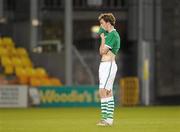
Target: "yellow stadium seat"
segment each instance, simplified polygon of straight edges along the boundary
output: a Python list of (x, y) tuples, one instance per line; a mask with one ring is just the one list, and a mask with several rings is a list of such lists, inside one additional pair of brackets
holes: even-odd
[(4, 46), (3, 45), (3, 41), (1, 37), (0, 39), (0, 47)]
[(3, 68), (5, 68), (4, 73), (8, 75), (13, 74), (14, 70), (13, 71), (13, 67), (14, 66), (8, 65)]
[(17, 48), (16, 50), (18, 55), (21, 57), (22, 56), (28, 56), (28, 54), (25, 48)]
[(34, 77), (35, 77), (35, 73), (36, 75), (35, 70), (35, 69), (30, 67), (26, 67), (26, 72), (29, 78)]
[(36, 87), (41, 86), (41, 80), (38, 78), (30, 78), (30, 85)]
[(33, 67), (33, 65), (31, 61), (28, 57), (21, 57), (22, 65), (25, 67)]
[(22, 66), (22, 64), (21, 59), (17, 57), (13, 57), (12, 59), (12, 63), (15, 67), (18, 66)]
[(36, 75), (34, 76), (41, 78), (47, 77), (48, 76), (46, 70), (43, 68), (39, 68), (41, 67), (35, 69), (36, 71)]
[(3, 47), (0, 47), (0, 56), (4, 56), (9, 54), (8, 51), (9, 50)]
[(41, 78), (41, 86), (52, 86), (52, 84), (50, 80), (51, 79), (45, 78)]
[(9, 37), (5, 37), (1, 40), (3, 41), (3, 46), (6, 47), (14, 47), (14, 43), (12, 39)]
[(29, 80), (28, 77), (19, 76), (18, 79), (19, 79), (19, 83), (24, 85), (28, 85), (29, 84)]
[(26, 74), (26, 69), (22, 67), (17, 67), (16, 66), (15, 71), (16, 76), (21, 77), (28, 77), (27, 72)]
[(52, 85), (55, 86), (62, 86), (62, 82), (57, 78), (51, 78), (50, 80)]
[(18, 57), (17, 54), (17, 52), (15, 48), (14, 47), (10, 47), (9, 49), (8, 47), (9, 55), (12, 57)]
[(2, 66), (12, 66), (12, 59), (11, 61), (10, 57), (6, 56), (2, 56), (1, 61)]
[(26, 69), (22, 67), (16, 67), (15, 72), (15, 73), (19, 80), (19, 83), (24, 85), (24, 84), (28, 85), (29, 83), (29, 78), (27, 74)]
[(25, 68), (21, 67), (16, 67), (15, 69), (15, 73), (19, 80), (19, 83), (25, 85), (23, 84), (28, 84), (29, 83), (29, 79)]

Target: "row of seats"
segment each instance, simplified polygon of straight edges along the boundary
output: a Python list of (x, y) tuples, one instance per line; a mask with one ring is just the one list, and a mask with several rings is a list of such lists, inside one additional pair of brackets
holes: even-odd
[(31, 67), (33, 66), (32, 62), (29, 57), (28, 54), (27, 50), (24, 48), (18, 47), (20, 48), (16, 48), (14, 43), (12, 39), (8, 37), (2, 37), (4, 38), (0, 38), (0, 61), (1, 65), (4, 69), (4, 74), (9, 75), (13, 74), (15, 73), (15, 69), (18, 67)]
[(21, 67), (17, 68), (15, 72), (17, 77), (18, 77), (20, 85), (21, 84), (27, 84), (33, 86), (45, 86), (49, 85), (58, 86), (62, 85), (62, 84), (59, 79), (55, 78), (49, 77), (45, 69), (43, 68), (34, 68), (28, 67), (26, 68)]
[(1, 58), (1, 62), (2, 66), (12, 65), (13, 66), (19, 66), (23, 67), (21, 66), (28, 67), (26, 66), (31, 67), (32, 67), (32, 63), (29, 57), (23, 57), (21, 58), (17, 57), (12, 57), (4, 56), (2, 57)]
[(41, 67), (35, 68), (30, 58), (29, 57), (27, 50), (24, 48), (18, 47), (20, 48), (16, 48), (14, 43), (12, 39), (7, 37), (3, 37), (5, 38), (0, 38), (0, 63), (4, 70), (4, 74), (7, 75), (14, 75), (17, 77), (19, 85), (20, 84), (34, 86), (45, 86), (49, 85), (58, 86), (62, 85), (61, 81), (58, 78), (50, 77), (45, 69)]
[(41, 67), (37, 68), (27, 67), (25, 68), (21, 67), (17, 67), (15, 71), (16, 76), (19, 77), (30, 77), (28, 78), (33, 77), (41, 78), (42, 77), (43, 78), (48, 76), (47, 71), (43, 68)]
[(50, 77), (43, 78), (39, 78), (31, 77), (33, 78), (20, 77), (19, 79), (19, 83), (22, 84), (29, 84), (29, 85), (34, 87), (43, 86), (62, 86), (62, 85), (61, 81), (57, 78), (48, 78)]
[(27, 58), (28, 54), (25, 48), (21, 48), (7, 47), (1, 47), (0, 45), (0, 56), (15, 56), (19, 57), (26, 56)]
[(6, 47), (4, 48), (9, 47), (14, 47), (15, 45), (13, 41), (10, 37), (2, 37), (4, 38), (0, 38), (0, 47)]
[(5, 56), (1, 56), (0, 59), (1, 59), (0, 62), (2, 66), (5, 70), (4, 69), (4, 73), (8, 75), (13, 74), (14, 74), (16, 68), (21, 67), (33, 67), (33, 66), (32, 62), (28, 56), (20, 56), (22, 57), (11, 56), (11, 57), (7, 55), (3, 55)]

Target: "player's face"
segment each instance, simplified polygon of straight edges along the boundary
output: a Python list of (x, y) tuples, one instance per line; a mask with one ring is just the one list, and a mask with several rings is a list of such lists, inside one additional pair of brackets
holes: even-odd
[(107, 22), (105, 22), (102, 18), (100, 21), (100, 26), (106, 30), (107, 30), (107, 26), (108, 26)]

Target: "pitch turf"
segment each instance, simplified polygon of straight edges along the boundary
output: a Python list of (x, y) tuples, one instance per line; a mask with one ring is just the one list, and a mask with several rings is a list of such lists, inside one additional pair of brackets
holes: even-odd
[(0, 109), (0, 132), (180, 132), (180, 107), (175, 107), (122, 107), (116, 108), (115, 112), (115, 116), (114, 125), (111, 127), (100, 127), (96, 126), (96, 122), (98, 121), (99, 117), (99, 112), (100, 112), (98, 108), (39, 108), (17, 109)]

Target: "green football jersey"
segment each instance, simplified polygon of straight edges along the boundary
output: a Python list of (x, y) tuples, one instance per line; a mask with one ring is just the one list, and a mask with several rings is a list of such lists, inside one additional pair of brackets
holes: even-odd
[(117, 55), (118, 52), (120, 48), (120, 36), (118, 32), (114, 29), (114, 30), (108, 33), (109, 32), (105, 31), (101, 26), (98, 33), (99, 34), (104, 33), (105, 37), (105, 45), (110, 49), (113, 54)]
[(98, 32), (99, 36), (101, 33), (104, 33), (104, 35), (107, 35), (108, 33), (104, 28), (100, 27)]

